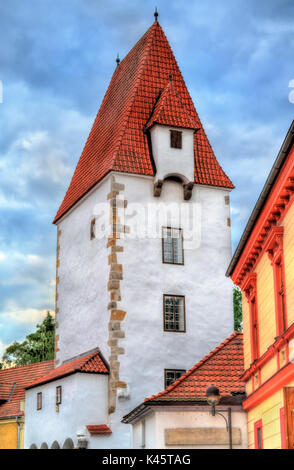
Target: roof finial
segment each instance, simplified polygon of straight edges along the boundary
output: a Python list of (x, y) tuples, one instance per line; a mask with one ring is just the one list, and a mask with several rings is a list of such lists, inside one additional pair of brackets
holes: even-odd
[(154, 18), (155, 16), (155, 20), (157, 23), (158, 14), (157, 7), (155, 7)]
[(118, 52), (116, 60), (117, 66), (121, 63), (120, 62), (119, 54)]

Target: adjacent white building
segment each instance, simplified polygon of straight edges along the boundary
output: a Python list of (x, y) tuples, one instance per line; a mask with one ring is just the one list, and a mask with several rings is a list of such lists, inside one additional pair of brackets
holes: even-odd
[[(56, 350), (55, 365), (57, 369), (93, 348), (99, 348), (109, 367), (109, 378), (78, 373), (63, 379), (63, 401), (58, 413), (50, 408), (45, 420), (36, 408), (36, 394), (42, 392), (52, 401), (56, 390), (56, 379), (27, 391), (26, 447), (70, 438), (76, 447), (80, 435), (87, 436), (88, 447), (105, 448), (105, 436), (87, 434), (87, 425), (106, 426), (112, 431), (106, 436), (108, 448), (129, 448), (132, 444), (131, 426), (121, 422), (122, 416), (128, 413), (146, 397), (161, 390), (191, 367), (233, 331), (232, 283), (224, 275), (231, 256), (230, 212), (229, 194), (233, 186), (216, 159), (193, 104), (169, 44), (159, 24), (156, 20), (116, 69), (64, 199), (54, 221), (57, 226), (56, 301)], [(79, 412), (77, 397), (83, 397), (83, 413)], [(89, 422), (89, 416), (95, 417), (95, 422)], [(94, 413), (99, 402), (99, 413)]]

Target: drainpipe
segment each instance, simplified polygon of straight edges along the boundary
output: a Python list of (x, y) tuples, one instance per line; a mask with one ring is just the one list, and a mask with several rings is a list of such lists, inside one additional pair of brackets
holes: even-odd
[(18, 426), (17, 439), (17, 449), (20, 449), (20, 428), (21, 424), (19, 420), (20, 417), (19, 416), (16, 418), (16, 422)]

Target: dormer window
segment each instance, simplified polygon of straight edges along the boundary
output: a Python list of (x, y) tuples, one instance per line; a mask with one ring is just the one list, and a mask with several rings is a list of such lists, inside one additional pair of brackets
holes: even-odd
[(170, 144), (171, 148), (175, 148), (180, 149), (182, 148), (182, 133), (181, 131), (171, 130), (170, 133)]

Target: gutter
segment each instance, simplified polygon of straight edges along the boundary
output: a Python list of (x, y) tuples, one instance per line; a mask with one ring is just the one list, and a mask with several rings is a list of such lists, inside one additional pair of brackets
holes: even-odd
[(294, 120), (293, 120), (281, 147), (277, 157), (267, 179), (260, 195), (256, 203), (248, 221), (244, 231), (226, 272), (226, 276), (230, 277), (234, 270), (238, 262), (240, 257), (252, 231), (260, 213), (264, 206), (270, 192), (274, 184), (284, 162), (294, 141)]

